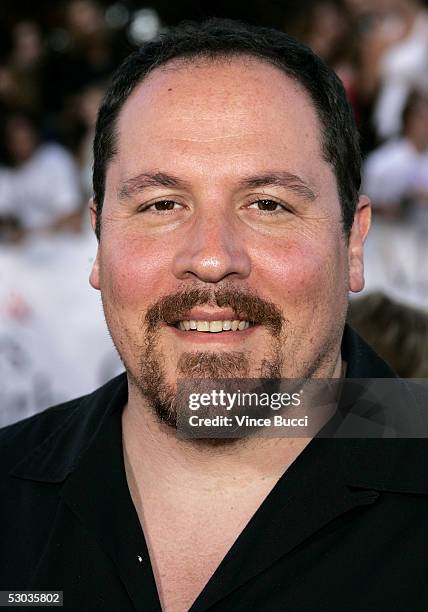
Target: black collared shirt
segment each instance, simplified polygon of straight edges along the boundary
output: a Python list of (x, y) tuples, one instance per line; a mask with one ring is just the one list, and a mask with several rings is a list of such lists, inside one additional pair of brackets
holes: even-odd
[[(248, 523), (191, 608), (192, 612), (207, 610), (381, 611), (428, 610), (428, 445), (424, 439), (314, 439), (291, 465)], [(63, 590), (65, 610), (150, 611), (161, 610), (145, 539), (127, 485), (123, 460), (121, 414), (127, 399), (127, 380), (123, 374), (93, 394), (51, 409), (0, 431), (0, 590)], [(394, 376), (392, 372), (350, 329), (345, 330), (343, 349), (348, 365), (348, 376), (357, 378)]]

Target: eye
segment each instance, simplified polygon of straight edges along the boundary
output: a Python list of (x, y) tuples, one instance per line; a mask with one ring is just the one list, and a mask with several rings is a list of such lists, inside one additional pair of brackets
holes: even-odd
[(258, 211), (269, 212), (286, 212), (288, 209), (282, 204), (276, 201), (269, 199), (261, 199), (252, 203), (248, 208), (257, 209)]
[(140, 212), (153, 211), (162, 212), (166, 212), (176, 209), (181, 206), (176, 202), (172, 200), (161, 200), (141, 207)]

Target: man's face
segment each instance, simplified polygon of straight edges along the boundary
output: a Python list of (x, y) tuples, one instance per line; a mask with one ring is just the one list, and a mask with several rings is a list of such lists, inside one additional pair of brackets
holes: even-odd
[(296, 83), (274, 67), (254, 59), (238, 58), (228, 61), (204, 61), (197, 65), (176, 63), (154, 71), (130, 96), (117, 118), (118, 152), (107, 168), (100, 246), (91, 277), (93, 287), (100, 289), (109, 330), (128, 371), (131, 387), (146, 395), (162, 417), (172, 423), (171, 402), (178, 377), (286, 377), (331, 376), (337, 365), (349, 291), (362, 289), (361, 232), (355, 229), (349, 245), (343, 235), (340, 206), (333, 169), (322, 157), (319, 120), (308, 95)]

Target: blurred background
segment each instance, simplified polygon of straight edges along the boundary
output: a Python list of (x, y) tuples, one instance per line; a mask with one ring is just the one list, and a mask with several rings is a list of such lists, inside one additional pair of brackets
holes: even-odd
[(48, 406), (89, 392), (123, 369), (105, 327), (99, 295), (87, 282), (97, 245), (90, 229), (86, 203), (91, 194), (92, 139), (97, 109), (111, 73), (130, 51), (184, 19), (201, 20), (210, 16), (238, 18), (256, 24), (280, 28), (307, 44), (337, 72), (344, 84), (357, 118), (364, 157), (363, 192), (371, 196), (375, 216), (366, 251), (366, 290), (351, 302), (349, 319), (402, 376), (428, 378), (428, 5), (421, 0), (309, 0), (230, 2), (153, 0), (150, 4), (129, 0), (117, 1), (72, 0), (31, 2), (3, 0), (0, 14), (0, 426), (16, 421)]

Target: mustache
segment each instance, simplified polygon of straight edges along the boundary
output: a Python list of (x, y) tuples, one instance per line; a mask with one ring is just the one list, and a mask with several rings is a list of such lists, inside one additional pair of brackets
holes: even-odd
[(255, 292), (235, 287), (218, 287), (214, 290), (206, 288), (198, 288), (194, 287), (184, 289), (161, 298), (146, 311), (145, 322), (149, 331), (154, 331), (161, 323), (173, 324), (193, 308), (200, 305), (206, 305), (231, 308), (239, 319), (246, 320), (262, 325), (269, 329), (272, 334), (280, 335), (284, 322), (284, 318), (280, 309), (272, 302), (259, 297)]

